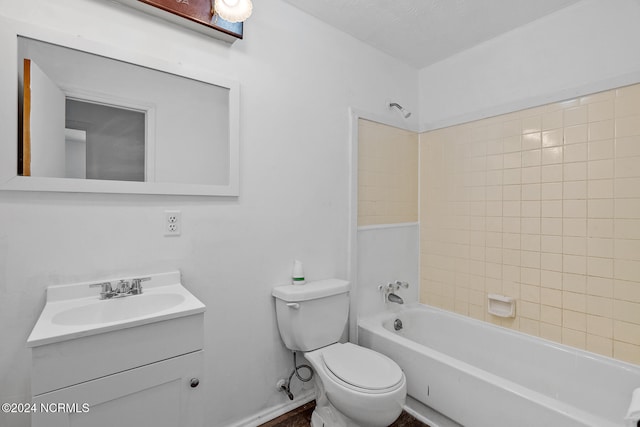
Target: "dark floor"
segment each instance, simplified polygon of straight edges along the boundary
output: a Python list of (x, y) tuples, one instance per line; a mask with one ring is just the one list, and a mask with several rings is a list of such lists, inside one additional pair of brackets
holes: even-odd
[[(277, 418), (261, 425), (258, 427), (308, 427), (310, 424), (312, 413), (315, 407), (315, 401), (312, 401)], [(429, 427), (429, 426), (419, 421), (407, 413), (403, 411), (400, 417), (389, 427)]]

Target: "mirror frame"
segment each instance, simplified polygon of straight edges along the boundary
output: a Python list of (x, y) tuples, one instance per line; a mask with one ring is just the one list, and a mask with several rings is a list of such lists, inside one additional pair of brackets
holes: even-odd
[[(239, 196), (239, 155), (240, 151), (239, 134), (239, 83), (194, 66), (170, 63), (163, 60), (83, 38), (15, 21), (0, 17), (0, 52), (6, 56), (0, 69), (0, 118), (4, 121), (0, 126), (0, 190), (71, 192), (180, 195), (225, 196)], [(39, 177), (17, 175), (18, 133), (18, 36), (30, 38), (86, 52), (222, 87), (229, 89), (229, 182), (225, 185), (178, 183), (141, 182)]]

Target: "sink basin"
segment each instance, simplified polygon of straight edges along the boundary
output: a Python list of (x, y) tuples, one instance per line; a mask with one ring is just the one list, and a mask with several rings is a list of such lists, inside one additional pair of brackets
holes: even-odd
[(163, 311), (181, 304), (185, 299), (183, 295), (177, 294), (156, 294), (144, 295), (139, 295), (107, 300), (100, 300), (94, 303), (75, 307), (56, 313), (51, 319), (52, 324), (67, 325), (85, 325), (114, 322), (127, 320), (138, 317), (145, 316)]
[[(142, 294), (103, 300), (99, 299), (99, 290), (91, 286), (93, 282), (48, 287), (46, 304), (27, 341), (28, 347), (33, 347), (147, 324), (204, 312), (206, 307), (180, 283), (180, 271), (148, 275), (149, 280), (144, 282)], [(119, 278), (110, 281), (117, 282)], [(125, 278), (129, 281), (133, 278)]]

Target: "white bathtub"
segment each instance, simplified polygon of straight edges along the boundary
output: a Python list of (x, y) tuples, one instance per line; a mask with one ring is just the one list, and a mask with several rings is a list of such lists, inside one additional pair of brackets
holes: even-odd
[[(633, 389), (640, 386), (640, 367), (496, 326), (425, 305), (410, 305), (396, 313), (385, 313), (358, 321), (359, 344), (387, 355), (397, 362), (405, 372), (410, 396), (466, 427), (564, 427), (575, 426), (604, 427), (625, 426), (624, 419)], [(393, 323), (398, 318), (403, 322), (403, 329), (395, 333)]]

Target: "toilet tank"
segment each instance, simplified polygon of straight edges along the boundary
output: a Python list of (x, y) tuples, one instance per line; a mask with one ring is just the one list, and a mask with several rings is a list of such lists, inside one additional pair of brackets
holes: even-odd
[(337, 279), (329, 279), (318, 281), (313, 281), (303, 285), (285, 285), (274, 288), (272, 294), (275, 298), (277, 322), (281, 337), (288, 349), (298, 351), (311, 351), (338, 342), (344, 331), (348, 319), (349, 303), (349, 282)]

